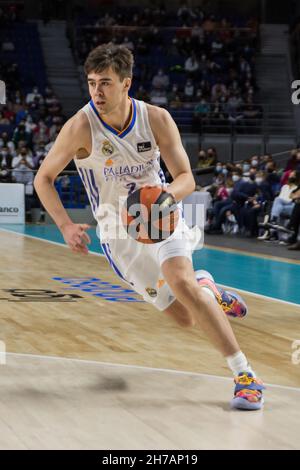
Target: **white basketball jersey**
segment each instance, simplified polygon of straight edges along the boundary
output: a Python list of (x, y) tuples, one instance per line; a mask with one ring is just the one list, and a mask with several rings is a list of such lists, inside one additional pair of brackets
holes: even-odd
[(165, 178), (160, 166), (160, 153), (149, 123), (147, 105), (142, 101), (132, 99), (132, 114), (128, 125), (121, 133), (109, 125), (101, 118), (92, 100), (82, 108), (89, 120), (92, 138), (92, 151), (88, 158), (81, 159), (73, 158), (88, 195), (94, 216), (99, 225), (101, 233), (109, 228), (120, 225), (120, 208), (130, 193), (146, 185), (160, 185), (165, 183)]

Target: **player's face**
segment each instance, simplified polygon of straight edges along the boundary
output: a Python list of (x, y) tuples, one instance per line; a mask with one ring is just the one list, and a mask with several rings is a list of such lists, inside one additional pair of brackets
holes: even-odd
[(114, 110), (124, 102), (126, 101), (131, 82), (131, 78), (125, 78), (121, 81), (119, 76), (110, 68), (98, 73), (93, 72), (88, 74), (88, 78), (89, 92), (99, 114), (108, 114)]

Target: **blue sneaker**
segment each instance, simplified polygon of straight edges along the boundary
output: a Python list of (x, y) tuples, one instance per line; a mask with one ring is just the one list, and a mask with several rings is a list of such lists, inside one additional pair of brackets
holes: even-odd
[(265, 388), (261, 380), (254, 378), (250, 372), (241, 372), (235, 379), (235, 384), (234, 397), (231, 401), (231, 407), (236, 409), (251, 410), (258, 410), (262, 408), (264, 403), (262, 392)]
[(239, 294), (226, 290), (216, 285), (212, 276), (210, 273), (204, 270), (199, 270), (195, 272), (197, 281), (200, 285), (204, 287), (208, 287), (214, 294), (219, 304), (222, 308), (226, 315), (233, 317), (244, 317), (248, 312), (247, 306), (245, 302)]

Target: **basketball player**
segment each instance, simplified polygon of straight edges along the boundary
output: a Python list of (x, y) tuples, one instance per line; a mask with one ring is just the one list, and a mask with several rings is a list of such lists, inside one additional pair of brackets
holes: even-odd
[(145, 245), (133, 239), (115, 236), (120, 225), (119, 208), (120, 197), (126, 198), (133, 191), (144, 186), (164, 185), (164, 176), (160, 168), (159, 160), (160, 152), (174, 181), (166, 188), (179, 202), (194, 190), (195, 184), (187, 155), (182, 145), (179, 133), (174, 121), (166, 110), (128, 97), (128, 92), (131, 86), (133, 62), (132, 53), (124, 46), (105, 44), (91, 51), (85, 63), (85, 67), (91, 100), (65, 124), (35, 177), (35, 188), (43, 204), (61, 231), (65, 241), (74, 252), (87, 253), (90, 240), (87, 233), (88, 225), (73, 223), (63, 206), (54, 187), (54, 180), (73, 158), (88, 194), (93, 212), (99, 226), (103, 250), (109, 262), (118, 275), (158, 309), (173, 317), (181, 326), (196, 326), (201, 328), (226, 360), (235, 377), (235, 389), (231, 407), (246, 409), (260, 409), (263, 403), (262, 391), (264, 387), (255, 375), (239, 346), (226, 316), (245, 316), (246, 306), (241, 298), (218, 288), (209, 273), (202, 271), (194, 272), (191, 253), (199, 241), (199, 234), (189, 229), (181, 217), (173, 235), (160, 243)]

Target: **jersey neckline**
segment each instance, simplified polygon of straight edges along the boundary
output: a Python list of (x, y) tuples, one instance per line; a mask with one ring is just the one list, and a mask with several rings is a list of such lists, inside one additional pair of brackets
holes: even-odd
[(109, 130), (115, 135), (121, 138), (125, 137), (131, 130), (134, 127), (136, 119), (136, 104), (134, 99), (129, 97), (130, 100), (132, 104), (131, 113), (130, 119), (128, 125), (121, 131), (119, 131), (105, 122), (101, 117), (96, 108), (94, 103), (92, 99), (91, 99), (89, 103), (96, 115), (103, 125), (103, 126)]

